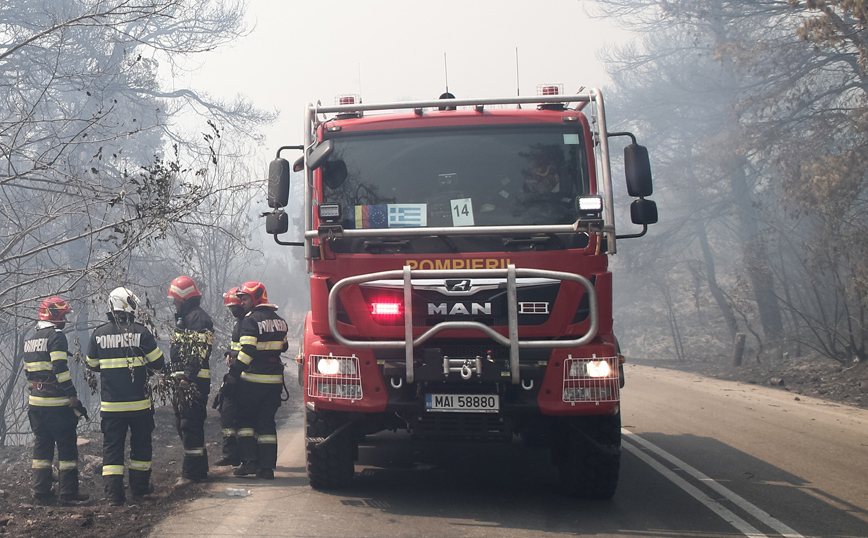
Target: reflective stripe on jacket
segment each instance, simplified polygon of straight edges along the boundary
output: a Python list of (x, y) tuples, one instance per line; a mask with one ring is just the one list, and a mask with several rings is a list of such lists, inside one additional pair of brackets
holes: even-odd
[(36, 326), (36, 331), (32, 336), (24, 341), (24, 352), (23, 356), (25, 373), (30, 391), (29, 405), (40, 407), (54, 407), (68, 405), (70, 396), (77, 396), (76, 390), (72, 382), (68, 366), (68, 344), (65, 335), (54, 323), (47, 321), (39, 321)]
[(123, 412), (136, 413), (152, 409), (148, 386), (148, 378), (164, 367), (164, 357), (151, 332), (143, 325), (122, 314), (115, 321), (109, 313), (111, 321), (95, 329), (91, 335), (86, 360), (89, 369), (100, 373), (101, 387), (101, 412), (106, 413), (118, 413)]
[(287, 339), (287, 323), (276, 313), (276, 307), (272, 305), (260, 305), (252, 309), (242, 320), (239, 342), (241, 346), (235, 362), (230, 369), (230, 375), (255, 383), (278, 384), (283, 383), (283, 365), (280, 359), (280, 354), (288, 348)]

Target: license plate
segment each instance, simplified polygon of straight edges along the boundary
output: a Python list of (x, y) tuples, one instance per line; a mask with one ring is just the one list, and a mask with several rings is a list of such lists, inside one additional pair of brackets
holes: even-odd
[(499, 397), (496, 395), (474, 394), (426, 394), (426, 410), (429, 412), (461, 412), (484, 413), (495, 413), (499, 412)]

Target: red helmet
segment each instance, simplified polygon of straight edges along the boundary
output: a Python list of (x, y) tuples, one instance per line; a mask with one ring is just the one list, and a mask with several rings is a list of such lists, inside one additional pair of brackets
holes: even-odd
[(265, 287), (262, 283), (255, 281), (248, 281), (241, 286), (235, 294), (239, 296), (243, 294), (249, 295), (252, 297), (254, 306), (268, 303), (267, 293)]
[(223, 295), (224, 300), (224, 304), (228, 307), (234, 305), (241, 305), (241, 301), (237, 294), (240, 288), (236, 287), (233, 287)]
[(65, 321), (64, 319), (67, 314), (72, 312), (72, 310), (68, 303), (63, 299), (57, 296), (53, 296), (42, 301), (39, 308), (38, 319), (49, 321)]
[(177, 299), (183, 302), (192, 297), (201, 296), (201, 294), (196, 285), (190, 277), (184, 276), (179, 276), (170, 283), (167, 297)]

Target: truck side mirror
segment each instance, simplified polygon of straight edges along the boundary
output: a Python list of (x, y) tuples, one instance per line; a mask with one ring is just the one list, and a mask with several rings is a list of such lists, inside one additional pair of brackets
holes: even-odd
[(654, 201), (641, 198), (633, 201), (630, 207), (631, 219), (634, 224), (643, 225), (653, 224), (658, 222), (658, 213), (656, 204)]
[(272, 208), (279, 208), (288, 205), (290, 181), (290, 167), (288, 161), (282, 158), (278, 158), (270, 162), (269, 166), (268, 187), (268, 196), (267, 198), (268, 206)]
[(641, 197), (650, 196), (653, 192), (652, 176), (647, 148), (638, 144), (632, 143), (624, 148), (625, 171), (628, 194), (632, 197)]
[(312, 171), (318, 168), (328, 157), (332, 151), (333, 147), (333, 143), (332, 140), (325, 140), (313, 147), (307, 157), (308, 162), (307, 165), (308, 169)]
[(266, 232), (269, 234), (282, 234), (288, 232), (288, 216), (283, 210), (278, 210), (266, 215)]

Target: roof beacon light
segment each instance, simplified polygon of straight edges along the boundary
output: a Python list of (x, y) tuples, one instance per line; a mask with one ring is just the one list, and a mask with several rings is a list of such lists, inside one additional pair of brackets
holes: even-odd
[(563, 84), (558, 84), (547, 83), (543, 84), (539, 84), (537, 87), (537, 96), (548, 96), (563, 95), (564, 93)]
[[(357, 94), (338, 94), (335, 98), (335, 105), (348, 106), (359, 104), (361, 104), (361, 97)], [(363, 114), (359, 111), (352, 111), (344, 112), (335, 115), (339, 119), (361, 118)]]
[(361, 103), (361, 97), (357, 94), (338, 94), (335, 99), (335, 104), (340, 105), (352, 105)]

